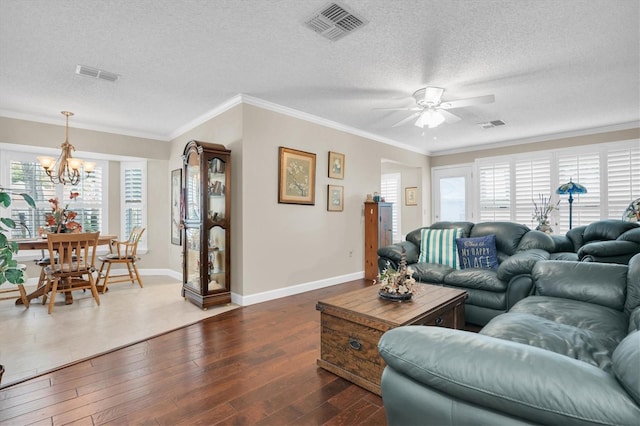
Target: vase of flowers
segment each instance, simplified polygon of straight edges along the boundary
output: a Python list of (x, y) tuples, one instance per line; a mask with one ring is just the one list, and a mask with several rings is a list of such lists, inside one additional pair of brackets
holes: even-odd
[[(69, 209), (69, 204), (62, 208), (57, 197), (48, 200), (52, 209), (51, 213), (48, 213), (45, 218), (46, 224), (49, 228), (50, 232), (55, 233), (59, 233), (70, 232), (74, 233), (81, 232), (82, 228), (81, 224), (76, 221), (77, 213)], [(75, 200), (80, 194), (72, 191), (70, 195), (70, 200)]]
[(417, 289), (416, 280), (412, 277), (413, 272), (411, 268), (407, 267), (406, 262), (406, 253), (403, 247), (401, 257), (397, 271), (391, 268), (388, 261), (387, 266), (378, 276), (378, 281), (380, 285), (379, 296), (384, 299), (401, 301), (410, 299)]
[(549, 234), (553, 233), (553, 230), (550, 224), (550, 215), (554, 210), (558, 210), (560, 201), (559, 199), (555, 204), (552, 204), (550, 197), (548, 198), (541, 194), (539, 194), (539, 201), (532, 200), (534, 207), (534, 211), (532, 217), (532, 219), (538, 223), (535, 229)]

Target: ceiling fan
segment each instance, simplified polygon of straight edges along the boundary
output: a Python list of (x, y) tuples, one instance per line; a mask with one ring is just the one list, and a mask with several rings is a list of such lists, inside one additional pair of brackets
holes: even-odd
[(461, 118), (447, 110), (481, 104), (491, 103), (495, 101), (495, 95), (487, 95), (451, 101), (442, 101), (442, 96), (445, 90), (444, 88), (428, 86), (420, 89), (412, 94), (418, 106), (413, 107), (399, 108), (376, 108), (381, 110), (415, 111), (411, 115), (394, 124), (392, 127), (397, 127), (403, 125), (417, 117), (414, 125), (421, 128), (435, 128), (444, 122), (453, 123), (461, 120)]

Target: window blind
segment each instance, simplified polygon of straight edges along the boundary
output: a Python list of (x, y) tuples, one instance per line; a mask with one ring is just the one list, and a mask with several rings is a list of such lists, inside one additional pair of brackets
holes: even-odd
[(400, 197), (401, 173), (389, 173), (381, 175), (381, 197), (385, 199), (385, 202), (393, 203), (392, 208), (392, 228), (393, 236), (392, 240), (395, 242), (399, 242), (401, 234), (400, 233), (400, 214), (399, 207), (401, 196)]
[(633, 148), (631, 149), (622, 149), (609, 151), (607, 154), (607, 214), (609, 218), (621, 219), (624, 211), (633, 200), (640, 197), (640, 148)]
[(510, 172), (511, 168), (509, 162), (498, 162), (494, 163), (486, 163), (480, 164), (478, 169), (479, 189), (479, 221), (507, 221), (511, 220), (511, 200), (510, 189), (511, 183)]

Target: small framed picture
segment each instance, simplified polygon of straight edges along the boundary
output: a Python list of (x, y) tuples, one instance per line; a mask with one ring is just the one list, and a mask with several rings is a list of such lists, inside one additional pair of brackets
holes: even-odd
[(408, 206), (417, 206), (417, 187), (409, 187), (405, 188), (405, 205)]
[(328, 170), (328, 177), (338, 179), (344, 179), (345, 155), (340, 153), (329, 151)]
[(327, 198), (327, 211), (343, 211), (344, 207), (344, 187), (341, 185), (328, 185)]
[(278, 203), (292, 204), (315, 205), (315, 188), (316, 154), (283, 147), (279, 147), (279, 158)]

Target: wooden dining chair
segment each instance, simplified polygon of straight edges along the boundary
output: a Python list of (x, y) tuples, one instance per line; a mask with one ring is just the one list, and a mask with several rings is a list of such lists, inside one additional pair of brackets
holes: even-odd
[[(7, 300), (16, 299), (16, 292), (18, 293), (18, 297), (22, 302), (25, 308), (29, 308), (30, 303), (25, 290), (23, 284), (5, 284), (4, 288), (0, 289), (0, 300)], [(22, 264), (18, 264), (18, 266), (24, 273), (26, 270), (26, 265)], [(10, 294), (10, 297), (5, 295)]]
[[(123, 241), (112, 240), (110, 244), (110, 254), (97, 257), (102, 262), (98, 274), (98, 281), (103, 280), (102, 284), (98, 283), (98, 287), (101, 293), (107, 292), (109, 284), (114, 283), (125, 282), (138, 283), (142, 289), (143, 285), (136, 263), (139, 259), (137, 256), (137, 246), (146, 228), (138, 227), (133, 227), (127, 240)], [(114, 264), (125, 264), (127, 269), (126, 274), (115, 275), (111, 275), (111, 269)], [(106, 272), (102, 273), (106, 264), (107, 266)]]
[(48, 314), (52, 313), (57, 293), (69, 293), (76, 290), (84, 290), (89, 289), (97, 305), (101, 305), (94, 277), (96, 252), (99, 232), (93, 233), (69, 233), (49, 234), (47, 238), (50, 263), (45, 269), (47, 281), (42, 304), (46, 303), (47, 295), (50, 291)]

